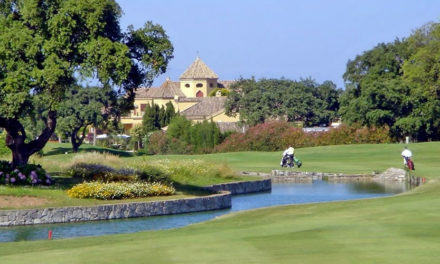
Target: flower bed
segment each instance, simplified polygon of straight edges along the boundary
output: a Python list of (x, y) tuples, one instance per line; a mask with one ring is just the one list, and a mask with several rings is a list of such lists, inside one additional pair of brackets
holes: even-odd
[(40, 165), (32, 164), (23, 165), (13, 168), (9, 162), (5, 161), (0, 161), (0, 184), (17, 185), (52, 185), (52, 179), (50, 175), (46, 173), (45, 169), (42, 169)]
[(171, 195), (175, 193), (174, 187), (158, 183), (128, 182), (112, 182), (108, 183), (96, 182), (87, 182), (76, 185), (67, 191), (68, 196), (74, 198), (91, 198), (105, 200), (132, 198), (137, 198), (153, 196)]

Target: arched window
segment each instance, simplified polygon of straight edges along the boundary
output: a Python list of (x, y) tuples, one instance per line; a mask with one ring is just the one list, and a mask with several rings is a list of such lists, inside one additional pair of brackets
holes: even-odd
[(197, 82), (196, 87), (200, 88), (204, 86), (203, 85), (202, 83), (198, 83)]
[(203, 97), (204, 95), (202, 91), (198, 91), (196, 94), (196, 97)]
[(188, 84), (185, 84), (185, 87), (188, 88), (190, 87), (190, 84), (186, 83)]

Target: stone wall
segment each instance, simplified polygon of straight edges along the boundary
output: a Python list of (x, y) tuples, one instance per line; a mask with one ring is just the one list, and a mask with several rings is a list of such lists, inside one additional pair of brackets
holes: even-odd
[(9, 226), (39, 224), (64, 223), (85, 221), (104, 220), (151, 216), (176, 214), (223, 209), (231, 207), (231, 194), (239, 194), (271, 190), (271, 183), (270, 179), (258, 181), (240, 182), (208, 186), (205, 188), (217, 193), (209, 196), (183, 199), (148, 202), (143, 202), (105, 205), (86, 207), (45, 208), (18, 210), (0, 210), (0, 226)]
[(316, 180), (337, 181), (371, 181), (376, 174), (356, 174), (350, 175), (339, 173), (332, 173), (312, 172), (308, 172), (288, 170), (273, 170), (270, 177), (276, 182), (311, 182)]
[(225, 191), (229, 191), (232, 195), (259, 192), (270, 191), (271, 189), (271, 179), (263, 179), (263, 180), (240, 182), (229, 183), (206, 186), (205, 189), (214, 192)]
[(105, 205), (86, 207), (45, 208), (21, 210), (0, 210), (0, 226), (7, 226), (37, 224), (64, 223), (72, 222), (117, 219), (126, 218), (152, 216), (184, 213), (222, 209), (231, 207), (231, 194), (228, 192), (221, 192), (223, 193), (202, 197), (174, 200), (170, 200), (150, 202), (143, 202)]
[(409, 175), (409, 173), (403, 169), (394, 168), (390, 168), (382, 173), (360, 174), (327, 173), (315, 172), (308, 172), (288, 170), (273, 170), (270, 177), (274, 182), (311, 182), (317, 180), (322, 180), (334, 182), (355, 181), (396, 181), (401, 182), (408, 181), (412, 186), (417, 186), (425, 182), (425, 178), (417, 177), (413, 175)]

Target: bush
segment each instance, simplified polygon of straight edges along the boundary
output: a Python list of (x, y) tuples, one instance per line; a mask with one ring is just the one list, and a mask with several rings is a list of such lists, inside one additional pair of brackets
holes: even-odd
[(211, 153), (215, 146), (221, 142), (224, 138), (220, 130), (215, 122), (209, 122), (205, 120), (204, 122), (193, 124), (183, 116), (176, 116), (171, 122), (168, 127), (167, 133), (160, 131), (156, 131), (149, 136), (146, 148), (148, 153), (153, 154), (184, 154), (207, 153)]
[(251, 150), (256, 151), (276, 151), (281, 150), (290, 145), (297, 147), (307, 147), (329, 145), (354, 144), (373, 143), (390, 143), (391, 139), (389, 135), (389, 127), (378, 128), (374, 127), (367, 127), (347, 126), (343, 125), (338, 128), (331, 128), (328, 132), (306, 133), (300, 128), (293, 127), (287, 122), (278, 121), (276, 122), (269, 122), (251, 127), (243, 134), (233, 134), (224, 140), (222, 144), (216, 146), (215, 151), (220, 152), (247, 151)]
[(227, 88), (216, 88), (214, 89), (207, 95), (211, 97), (216, 96), (217, 91), (220, 91), (221, 92), (221, 96), (227, 96), (231, 93), (230, 92)]
[(94, 164), (80, 163), (73, 166), (67, 171), (68, 175), (75, 178), (80, 178), (86, 181), (114, 182), (132, 182), (136, 181), (153, 182), (157, 182), (165, 184), (171, 184), (171, 179), (168, 174), (167, 174), (158, 168), (148, 165), (143, 165), (139, 166), (136, 170), (131, 168), (119, 169), (117, 170), (113, 168), (106, 166), (98, 164)]
[(174, 187), (166, 185), (159, 183), (142, 183), (138, 182), (132, 183), (125, 182), (111, 183), (93, 182), (89, 182), (76, 185), (67, 191), (68, 196), (74, 198), (91, 198), (105, 200), (148, 197), (150, 196), (154, 196), (171, 195), (175, 193)]
[(137, 176), (134, 170), (128, 169), (123, 169), (117, 170), (107, 166), (98, 164), (79, 163), (72, 166), (67, 172), (68, 175), (74, 178), (80, 178), (86, 181), (98, 181), (107, 182), (130, 181), (136, 181), (138, 177)]
[(172, 183), (172, 181), (169, 174), (167, 174), (158, 168), (150, 165), (142, 165), (136, 170), (136, 174), (138, 177), (138, 179), (147, 182), (157, 182), (168, 185)]
[(52, 179), (50, 175), (46, 173), (45, 169), (42, 169), (40, 165), (32, 164), (21, 165), (13, 168), (9, 162), (5, 161), (0, 161), (0, 184), (17, 185), (52, 185)]
[(168, 141), (166, 135), (163, 131), (154, 131), (149, 137), (145, 147), (146, 148), (146, 152), (150, 154), (164, 154), (168, 152)]

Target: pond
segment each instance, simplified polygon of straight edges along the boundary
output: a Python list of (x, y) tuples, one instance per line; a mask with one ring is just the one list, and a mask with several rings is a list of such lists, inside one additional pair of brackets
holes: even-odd
[(224, 210), (174, 215), (100, 221), (85, 222), (68, 224), (59, 224), (24, 226), (14, 227), (0, 227), (0, 242), (7, 242), (29, 240), (38, 240), (47, 239), (49, 230), (52, 230), (53, 239), (87, 236), (95, 236), (111, 234), (129, 233), (141, 231), (177, 228), (209, 220), (221, 215), (239, 211), (272, 206), (280, 205), (309, 203), (359, 199), (387, 196), (407, 191), (409, 188), (407, 183), (348, 182), (340, 183), (335, 183), (324, 181), (315, 181), (311, 183), (276, 183), (272, 184), (272, 192), (232, 196), (232, 208)]

